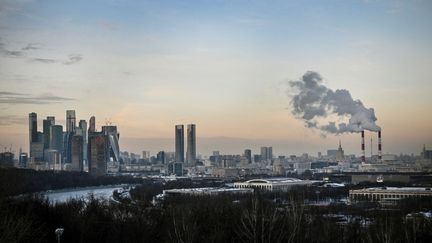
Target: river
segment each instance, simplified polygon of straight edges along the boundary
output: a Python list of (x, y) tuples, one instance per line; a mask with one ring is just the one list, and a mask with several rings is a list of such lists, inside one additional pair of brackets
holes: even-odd
[(120, 190), (125, 187), (129, 187), (131, 185), (112, 185), (110, 186), (87, 187), (81, 188), (63, 189), (61, 190), (49, 191), (42, 193), (45, 197), (47, 197), (50, 203), (63, 203), (71, 199), (86, 199), (89, 195), (93, 194), (95, 198), (104, 199), (109, 200), (112, 196), (114, 190)]

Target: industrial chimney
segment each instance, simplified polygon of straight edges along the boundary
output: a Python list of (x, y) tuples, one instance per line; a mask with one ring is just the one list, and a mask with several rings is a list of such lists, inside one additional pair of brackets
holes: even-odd
[(361, 160), (362, 158), (362, 163), (365, 163), (365, 143), (364, 134), (364, 130), (362, 130), (361, 133), (361, 140), (362, 138), (361, 143), (362, 156)]
[(381, 130), (379, 130), (378, 133), (378, 158), (381, 163), (382, 160), (382, 147), (381, 134)]

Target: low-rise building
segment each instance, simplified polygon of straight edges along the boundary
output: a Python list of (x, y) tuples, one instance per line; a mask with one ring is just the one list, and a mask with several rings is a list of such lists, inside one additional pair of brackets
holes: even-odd
[(236, 182), (234, 183), (234, 187), (239, 188), (256, 188), (269, 191), (288, 191), (291, 187), (296, 186), (311, 185), (317, 181), (306, 180), (302, 180), (294, 178), (268, 178), (266, 179), (254, 179), (243, 182)]
[(432, 197), (432, 192), (431, 188), (415, 187), (375, 187), (371, 188), (367, 188), (355, 190), (349, 190), (349, 197), (351, 201), (394, 201), (403, 199), (407, 198), (418, 197)]

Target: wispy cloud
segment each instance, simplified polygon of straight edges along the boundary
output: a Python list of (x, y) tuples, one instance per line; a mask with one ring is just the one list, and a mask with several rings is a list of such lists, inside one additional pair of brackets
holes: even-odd
[(28, 121), (26, 117), (20, 117), (13, 115), (0, 115), (0, 126), (4, 126), (16, 124), (26, 124)]
[(5, 14), (17, 12), (21, 11), (25, 3), (31, 2), (31, 0), (1, 0), (0, 3), (0, 15), (3, 14)]
[(83, 60), (83, 55), (81, 54), (70, 54), (67, 58), (66, 60), (58, 59), (47, 58), (35, 57), (28, 57), (27, 53), (33, 50), (37, 50), (42, 48), (42, 44), (33, 43), (29, 43), (25, 46), (23, 47), (19, 50), (10, 50), (7, 48), (5, 43), (1, 41), (1, 37), (0, 39), (0, 55), (7, 56), (5, 57), (23, 58), (28, 60), (32, 62), (44, 63), (45, 64), (61, 63), (65, 65), (70, 65), (74, 64)]
[(0, 54), (5, 56), (12, 57), (22, 57), (24, 56), (24, 52), (16, 50), (10, 50), (6, 49), (6, 47), (5, 43), (1, 42), (1, 38), (0, 40)]
[(36, 62), (45, 63), (49, 64), (52, 63), (56, 63), (57, 61), (58, 60), (43, 58), (32, 58), (31, 61)]
[(5, 91), (0, 91), (0, 103), (3, 104), (53, 104), (76, 100), (72, 98), (57, 96), (47, 93), (48, 94), (35, 95)]
[(24, 50), (26, 51), (30, 50), (36, 50), (41, 49), (42, 45), (37, 43), (30, 43), (28, 44), (20, 50)]
[(70, 54), (68, 58), (69, 58), (68, 60), (63, 62), (63, 64), (68, 65), (74, 64), (82, 60), (83, 58), (81, 54)]

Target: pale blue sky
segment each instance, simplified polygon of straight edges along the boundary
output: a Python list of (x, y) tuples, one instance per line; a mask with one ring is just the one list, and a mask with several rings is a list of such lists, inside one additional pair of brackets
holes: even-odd
[[(432, 147), (431, 103), (432, 75), (429, 69), (432, 64), (432, 2), (424, 0), (385, 0), (273, 1), (234, 0), (198, 1), (108, 1), (0, 0), (0, 92), (21, 93), (12, 99), (3, 93), (0, 98), (1, 124), (0, 122), (1, 144), (12, 142), (26, 148), (26, 115), (32, 111), (38, 112), (40, 119), (48, 115), (54, 115), (63, 121), (65, 109), (75, 109), (82, 120), (96, 114), (100, 126), (107, 118), (119, 125), (123, 138), (137, 138), (172, 137), (173, 124), (194, 122), (199, 126), (198, 135), (204, 137), (223, 136), (258, 139), (275, 139), (297, 145), (300, 138), (305, 148), (292, 148), (288, 145), (273, 145), (281, 152), (293, 153), (322, 151), (337, 143), (338, 137), (330, 136), (323, 138), (318, 133), (309, 130), (289, 112), (285, 81), (299, 78), (307, 70), (318, 71), (325, 79), (326, 85), (334, 89), (343, 88), (350, 90), (354, 98), (362, 100), (367, 107), (374, 107), (385, 136), (387, 153), (418, 152), (424, 142)], [(356, 135), (342, 135), (348, 150), (357, 154), (358, 140)], [(22, 96), (28, 96), (37, 102), (22, 102)], [(201, 148), (207, 152), (213, 148)]]

